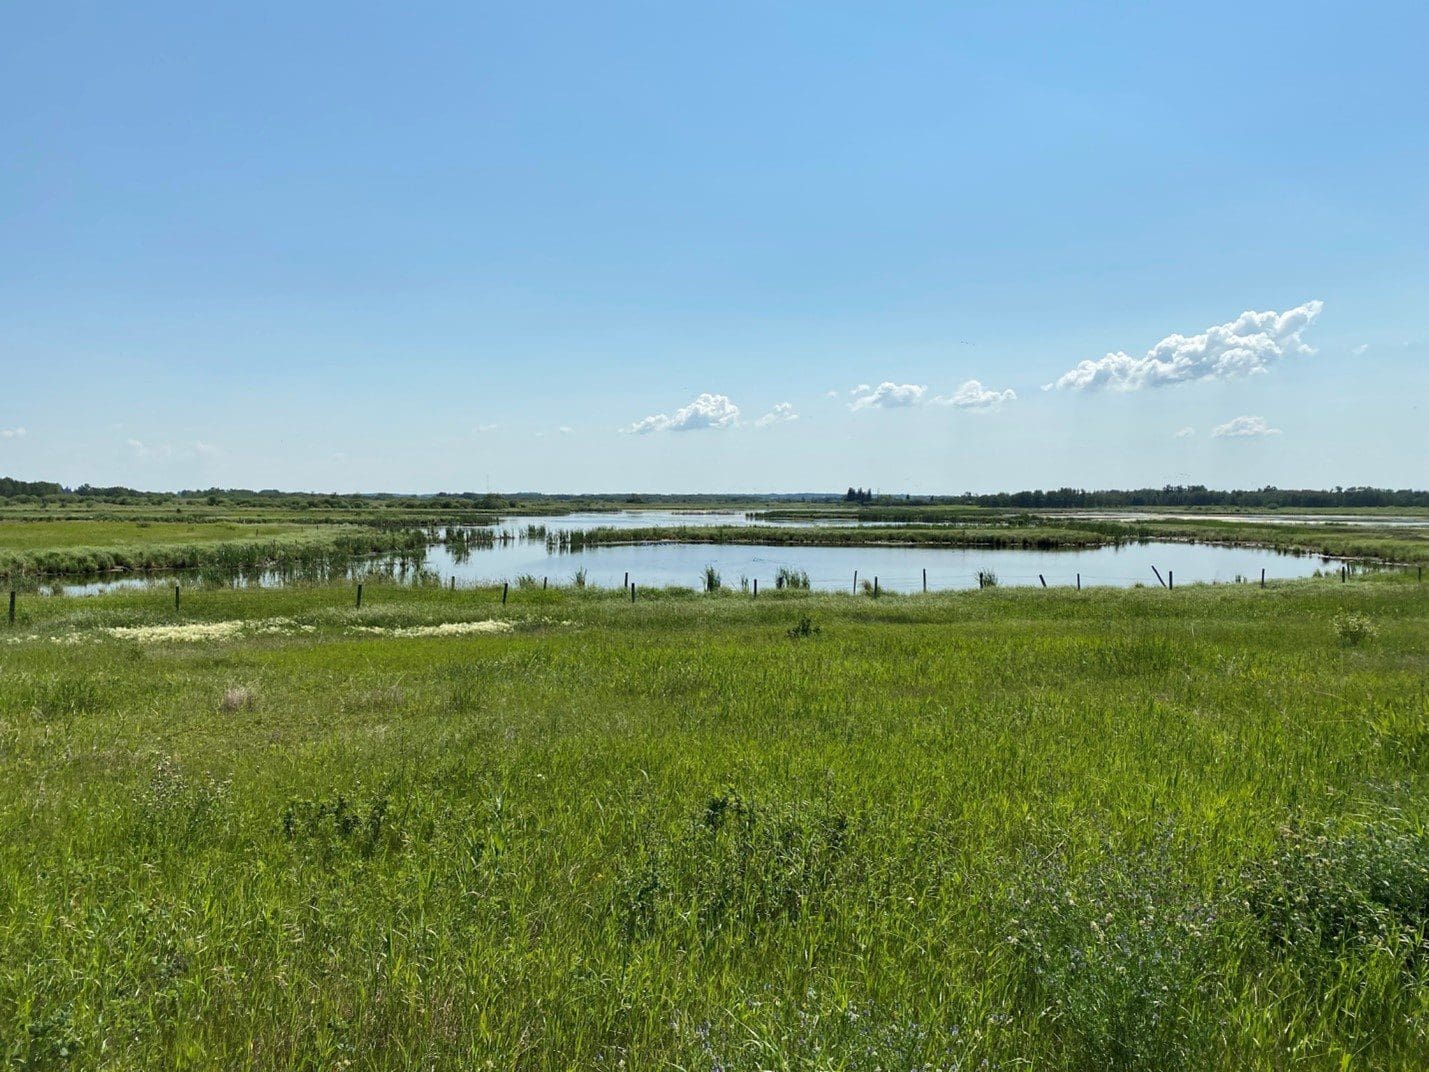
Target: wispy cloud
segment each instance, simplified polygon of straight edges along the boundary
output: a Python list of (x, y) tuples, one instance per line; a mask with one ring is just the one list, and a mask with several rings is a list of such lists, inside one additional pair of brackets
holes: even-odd
[(1258, 437), (1283, 434), (1280, 429), (1270, 427), (1264, 418), (1259, 416), (1246, 415), (1237, 417), (1213, 429), (1212, 436), (1218, 438)]
[(168, 458), (172, 453), (172, 447), (167, 444), (156, 446), (148, 445), (137, 439), (132, 438), (127, 440), (127, 445), (138, 458), (149, 460)]
[(791, 422), (797, 420), (798, 416), (791, 403), (783, 402), (775, 405), (770, 412), (763, 415), (754, 422), (757, 427), (767, 427), (775, 424)]
[(1175, 438), (1182, 439), (1193, 437), (1195, 434), (1195, 429), (1189, 425), (1178, 430), (1175, 434)]
[(502, 427), (499, 423), (484, 423), (474, 426), (473, 431), (478, 434), (485, 434), (497, 431)]
[(932, 399), (933, 404), (953, 406), (961, 408), (984, 409), (996, 407), (1016, 400), (1017, 396), (1011, 388), (999, 391), (986, 387), (976, 379), (965, 381), (951, 396), (939, 396)]
[(849, 405), (849, 410), (856, 411), (869, 408), (899, 408), (913, 406), (922, 401), (927, 391), (926, 385), (908, 384), (897, 384), (890, 381), (884, 381), (874, 388), (862, 383), (849, 392), (855, 397)]
[(561, 425), (557, 430), (560, 435), (569, 435), (573, 434), (575, 430), (573, 427), (566, 425)]
[(1085, 360), (1043, 389), (1089, 391), (1108, 389), (1131, 392), (1142, 388), (1263, 373), (1284, 357), (1309, 355), (1315, 351), (1302, 341), (1300, 333), (1317, 319), (1324, 303), (1315, 299), (1284, 312), (1244, 312), (1234, 320), (1189, 337), (1178, 334), (1168, 335), (1138, 359), (1124, 352), (1109, 353), (1099, 361)]
[(0, 429), (0, 439), (13, 439), (25, 437), (28, 433), (24, 427), (10, 428)]
[(1354, 346), (1351, 350), (1352, 355), (1357, 357), (1365, 354), (1369, 348), (1369, 344), (1365, 343), (1361, 343), (1361, 344)]
[(695, 400), (675, 411), (673, 415), (657, 414), (646, 417), (629, 426), (625, 431), (636, 434), (647, 434), (666, 431), (686, 431), (731, 428), (739, 423), (740, 409), (724, 394), (702, 393)]

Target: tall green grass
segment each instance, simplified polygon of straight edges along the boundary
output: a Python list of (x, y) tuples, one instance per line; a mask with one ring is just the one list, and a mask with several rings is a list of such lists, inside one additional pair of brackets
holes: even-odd
[[(1382, 575), (1342, 582), (1085, 592), (1001, 589), (869, 600), (780, 589), (752, 597), (677, 590), (513, 589), (504, 608), (499, 588), (372, 587), (359, 611), (346, 588), (203, 590), (186, 597), (182, 619), (162, 591), (23, 600), (15, 629), (0, 632), (0, 1065), (61, 1068), (979, 1069), (1421, 1069), (1429, 1021), (1426, 971), (1429, 606), (1423, 587)], [(138, 643), (104, 630), (190, 621), (255, 623), (224, 641)], [(446, 637), (364, 632), (491, 618), (512, 622), (511, 633)]]

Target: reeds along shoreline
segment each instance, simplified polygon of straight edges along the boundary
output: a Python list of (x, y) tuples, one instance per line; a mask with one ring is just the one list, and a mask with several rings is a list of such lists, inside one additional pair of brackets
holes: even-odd
[(339, 531), (293, 533), (260, 540), (232, 540), (207, 543), (141, 544), (95, 547), (78, 547), (0, 552), (0, 578), (35, 578), (65, 575), (82, 576), (115, 572), (203, 568), (241, 570), (268, 567), (278, 568), (379, 553), (424, 554), (429, 541), (426, 533), (417, 529), (373, 529), (346, 527)]

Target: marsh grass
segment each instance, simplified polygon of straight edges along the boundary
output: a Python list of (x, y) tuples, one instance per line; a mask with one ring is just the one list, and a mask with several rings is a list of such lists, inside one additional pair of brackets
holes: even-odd
[[(1087, 592), (1001, 588), (876, 600), (792, 590), (755, 601), (652, 588), (638, 601), (593, 588), (499, 590), (375, 585), (359, 610), (346, 586), (196, 592), (185, 610), (198, 623), (291, 621), (282, 633), (249, 628), (201, 642), (139, 641), (108, 631), (172, 625), (171, 606), (147, 592), (27, 600), (16, 628), (0, 636), (0, 1065), (11, 1067), (961, 1069), (1420, 1069), (1429, 1043), (1425, 963), (1429, 626), (1424, 589), (1389, 574), (1352, 580)], [(1345, 613), (1375, 622), (1376, 642), (1346, 650), (1331, 623)], [(503, 631), (442, 633), (443, 624), (500, 620)], [(224, 710), (227, 689), (250, 689), (256, 700)]]

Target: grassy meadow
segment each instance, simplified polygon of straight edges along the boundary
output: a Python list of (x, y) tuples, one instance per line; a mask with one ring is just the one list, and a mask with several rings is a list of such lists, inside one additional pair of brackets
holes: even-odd
[(513, 590), (368, 587), (361, 610), (347, 587), (194, 590), (177, 616), (164, 589), (20, 600), (16, 625), (0, 631), (0, 1064), (14, 1068), (515, 1069), (1421, 1069), (1429, 1052), (1429, 797), (1429, 597), (1411, 578), (1387, 574), (1337, 582), (1131, 590), (1001, 589), (911, 597), (673, 591)]

